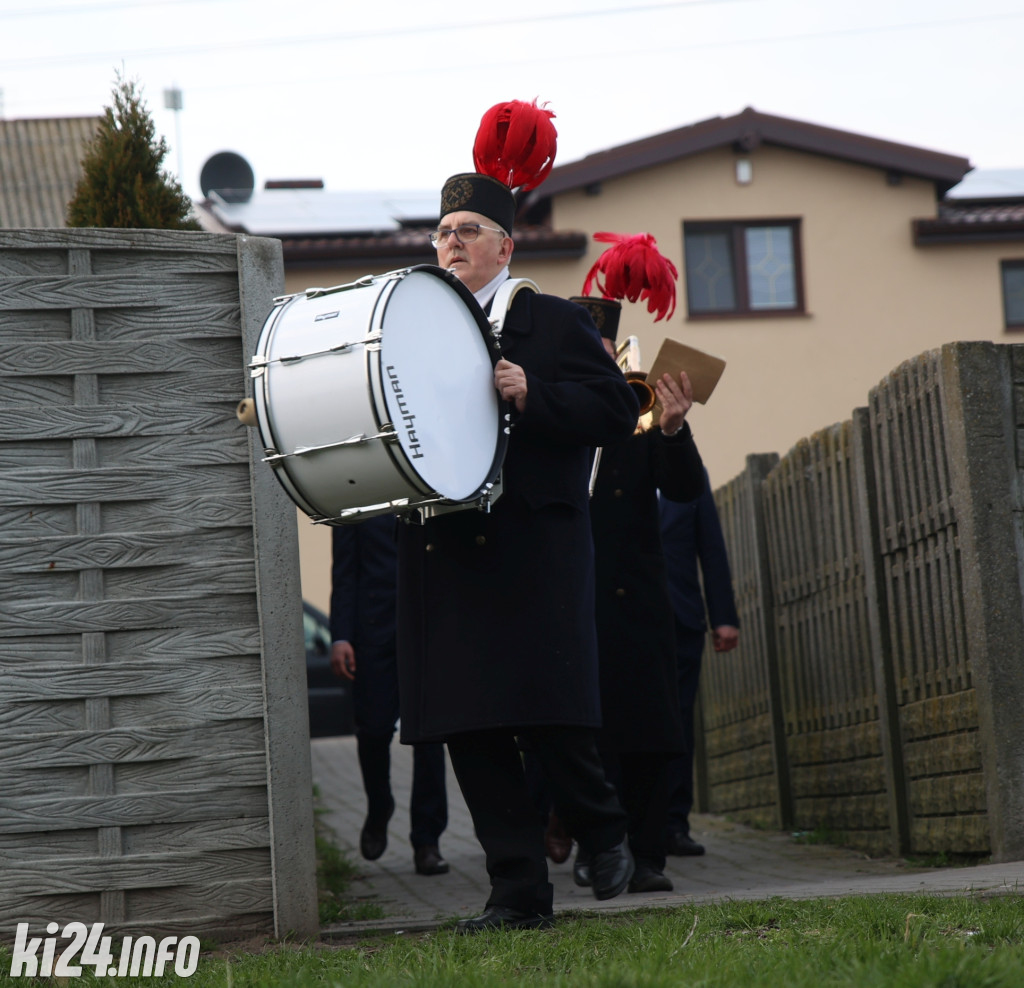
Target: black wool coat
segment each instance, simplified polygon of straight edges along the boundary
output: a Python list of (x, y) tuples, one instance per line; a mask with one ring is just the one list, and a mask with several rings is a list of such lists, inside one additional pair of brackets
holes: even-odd
[(603, 723), (597, 742), (603, 750), (621, 752), (683, 751), (676, 669), (674, 624), (661, 539), (658, 493), (674, 501), (692, 501), (702, 493), (704, 467), (687, 423), (678, 434), (668, 439), (656, 427), (603, 450), (591, 506), (596, 562), (596, 603)]
[(459, 732), (538, 725), (600, 725), (594, 602), (594, 569), (588, 503), (591, 448), (627, 439), (636, 424), (638, 409), (633, 392), (605, 350), (588, 314), (578, 305), (550, 296), (520, 291), (506, 316), (501, 341), (503, 355), (526, 371), (528, 393), (524, 413), (515, 414), (502, 474), (503, 492), (488, 515), (474, 509), (442, 515), (422, 524), (399, 522), (398, 650), (401, 708), (401, 740), (406, 743), (443, 739)]

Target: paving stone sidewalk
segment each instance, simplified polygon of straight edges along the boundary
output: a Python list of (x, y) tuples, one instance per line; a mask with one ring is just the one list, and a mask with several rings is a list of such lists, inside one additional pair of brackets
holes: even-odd
[[(789, 834), (758, 831), (711, 815), (695, 815), (691, 820), (693, 837), (705, 845), (707, 853), (700, 857), (670, 857), (666, 871), (676, 887), (671, 893), (624, 894), (601, 903), (571, 881), (571, 859), (560, 866), (549, 863), (556, 914), (574, 910), (624, 911), (641, 907), (670, 906), (738, 899), (805, 898), (889, 892), (949, 894), (963, 892), (1024, 892), (1024, 861), (942, 869), (911, 867), (900, 861), (871, 859), (850, 850), (796, 843)], [(353, 737), (313, 739), (311, 747), (314, 784), (318, 786), (325, 821), (335, 833), (338, 844), (363, 871), (351, 890), (357, 899), (379, 905), (387, 915), (382, 919), (339, 924), (323, 931), (324, 936), (426, 930), (453, 919), (477, 915), (485, 904), (489, 889), (483, 856), (450, 764), (448, 770), (449, 825), (441, 839), (441, 852), (452, 868), (446, 876), (419, 876), (414, 872), (409, 833), (408, 802), (411, 780), (411, 749), (395, 741), (392, 746), (392, 783), (397, 809), (390, 823), (388, 848), (380, 859), (369, 863), (359, 856), (358, 839), (366, 811)]]

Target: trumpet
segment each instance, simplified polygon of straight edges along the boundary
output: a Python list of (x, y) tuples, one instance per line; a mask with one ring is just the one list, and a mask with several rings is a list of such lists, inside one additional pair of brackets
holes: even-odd
[(628, 337), (616, 347), (615, 354), (616, 363), (623, 371), (627, 381), (633, 390), (639, 402), (641, 415), (645, 414), (653, 408), (656, 401), (656, 395), (652, 386), (646, 382), (647, 373), (641, 370), (640, 350), (638, 338), (634, 335)]
[[(629, 336), (616, 347), (614, 355), (616, 363), (620, 368), (638, 400), (640, 406), (639, 413), (641, 417), (652, 410), (656, 402), (656, 394), (652, 386), (646, 382), (647, 373), (641, 370), (639, 339), (635, 336)], [(597, 447), (595, 453), (589, 483), (589, 494), (593, 496), (603, 448)]]

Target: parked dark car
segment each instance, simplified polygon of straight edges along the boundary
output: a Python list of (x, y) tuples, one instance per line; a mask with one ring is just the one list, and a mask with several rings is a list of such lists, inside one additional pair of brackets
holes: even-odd
[(334, 674), (330, 665), (331, 636), (328, 618), (321, 610), (303, 601), (303, 617), (305, 640), (307, 687), (311, 738), (354, 734), (354, 727), (351, 682)]

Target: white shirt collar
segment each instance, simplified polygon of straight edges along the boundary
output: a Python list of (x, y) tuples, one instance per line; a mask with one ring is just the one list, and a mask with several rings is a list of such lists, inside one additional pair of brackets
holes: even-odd
[(473, 293), (475, 298), (482, 308), (486, 309), (486, 307), (492, 300), (498, 289), (503, 282), (510, 277), (508, 266), (506, 263), (494, 278), (479, 290)]

